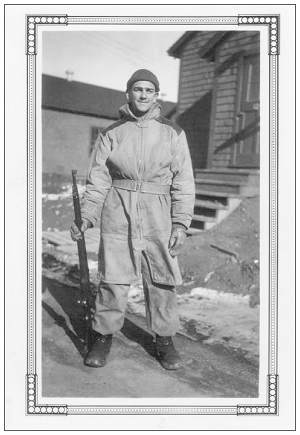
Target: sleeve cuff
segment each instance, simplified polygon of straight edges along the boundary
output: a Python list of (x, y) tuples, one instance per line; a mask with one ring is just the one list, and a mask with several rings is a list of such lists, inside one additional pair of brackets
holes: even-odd
[(176, 228), (180, 228), (186, 231), (189, 229), (183, 224), (178, 222), (173, 222), (172, 225), (172, 229)]

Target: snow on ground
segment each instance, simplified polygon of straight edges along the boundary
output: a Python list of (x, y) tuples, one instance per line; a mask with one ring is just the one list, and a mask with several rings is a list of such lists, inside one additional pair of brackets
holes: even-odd
[[(211, 345), (220, 344), (230, 350), (242, 355), (256, 364), (258, 363), (259, 329), (259, 198), (248, 198), (243, 201), (240, 207), (216, 227), (197, 236), (188, 238), (179, 259), (182, 271), (184, 283), (177, 290), (179, 313), (181, 321), (181, 332), (188, 335), (192, 338)], [(56, 183), (51, 179), (45, 186), (43, 196), (43, 230), (52, 231), (69, 231), (70, 226), (74, 219), (72, 199), (72, 185), (68, 182)], [(129, 297), (128, 310), (141, 316), (145, 315), (144, 299), (142, 285), (131, 287)], [(89, 267), (91, 276), (97, 275), (97, 247), (93, 255), (89, 254)], [(212, 247), (218, 246), (237, 253), (239, 261), (217, 250)], [(79, 196), (84, 191), (85, 186), (78, 183)]]
[[(178, 295), (178, 307), (180, 319), (180, 331), (194, 339), (210, 345), (221, 345), (225, 347), (229, 350), (234, 351), (248, 360), (257, 365), (259, 353), (259, 307), (251, 308), (249, 305), (249, 295), (243, 296), (228, 292), (224, 293), (212, 289), (204, 288), (194, 288), (187, 294)], [(128, 311), (141, 316), (145, 316), (145, 310), (142, 286), (131, 286), (129, 294)]]
[[(58, 193), (42, 193), (42, 199), (45, 201), (55, 201), (64, 199), (68, 198), (72, 198), (72, 184), (68, 184), (63, 186), (62, 190)], [(86, 188), (84, 185), (78, 184), (77, 185), (79, 195), (82, 195)]]
[(88, 266), (90, 271), (98, 270), (98, 261), (88, 259)]

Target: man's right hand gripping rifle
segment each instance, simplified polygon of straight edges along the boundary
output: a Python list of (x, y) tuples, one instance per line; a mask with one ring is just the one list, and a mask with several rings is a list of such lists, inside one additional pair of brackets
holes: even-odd
[(82, 224), (80, 230), (74, 221), (72, 225), (71, 226), (70, 231), (71, 237), (73, 241), (77, 241), (82, 239), (82, 233), (83, 233), (88, 229), (92, 227), (92, 223), (86, 219), (82, 218)]

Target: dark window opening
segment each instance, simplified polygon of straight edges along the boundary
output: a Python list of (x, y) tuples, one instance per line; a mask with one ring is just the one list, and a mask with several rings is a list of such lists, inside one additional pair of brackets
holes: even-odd
[(90, 130), (90, 138), (89, 151), (89, 155), (91, 155), (92, 151), (93, 151), (96, 140), (98, 136), (104, 129), (103, 127), (98, 127), (92, 126)]

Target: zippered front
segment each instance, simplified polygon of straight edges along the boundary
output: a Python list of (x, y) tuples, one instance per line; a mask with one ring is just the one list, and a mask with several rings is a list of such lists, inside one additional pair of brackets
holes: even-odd
[(138, 169), (138, 176), (137, 203), (137, 217), (138, 223), (137, 221), (137, 226), (139, 230), (139, 238), (142, 243), (143, 238), (142, 225), (141, 213), (140, 194), (140, 186), (142, 182), (142, 168), (143, 160), (142, 162), (143, 156), (143, 146), (144, 148), (143, 139), (143, 127), (138, 124), (137, 125), (138, 129), (139, 127), (140, 135), (140, 142), (139, 151), (140, 149), (139, 161), (140, 163)]
[(136, 267), (137, 265), (137, 274), (140, 280), (142, 276), (141, 267), (141, 259), (143, 244), (142, 220), (141, 216), (140, 199), (140, 188), (142, 180), (142, 173), (143, 139), (143, 128), (137, 122), (136, 127), (138, 130), (139, 141), (138, 146), (138, 150), (137, 173), (137, 184), (138, 182), (137, 190), (132, 194), (136, 195), (136, 222), (137, 236), (138, 240), (136, 248), (137, 254), (137, 258), (138, 256)]

